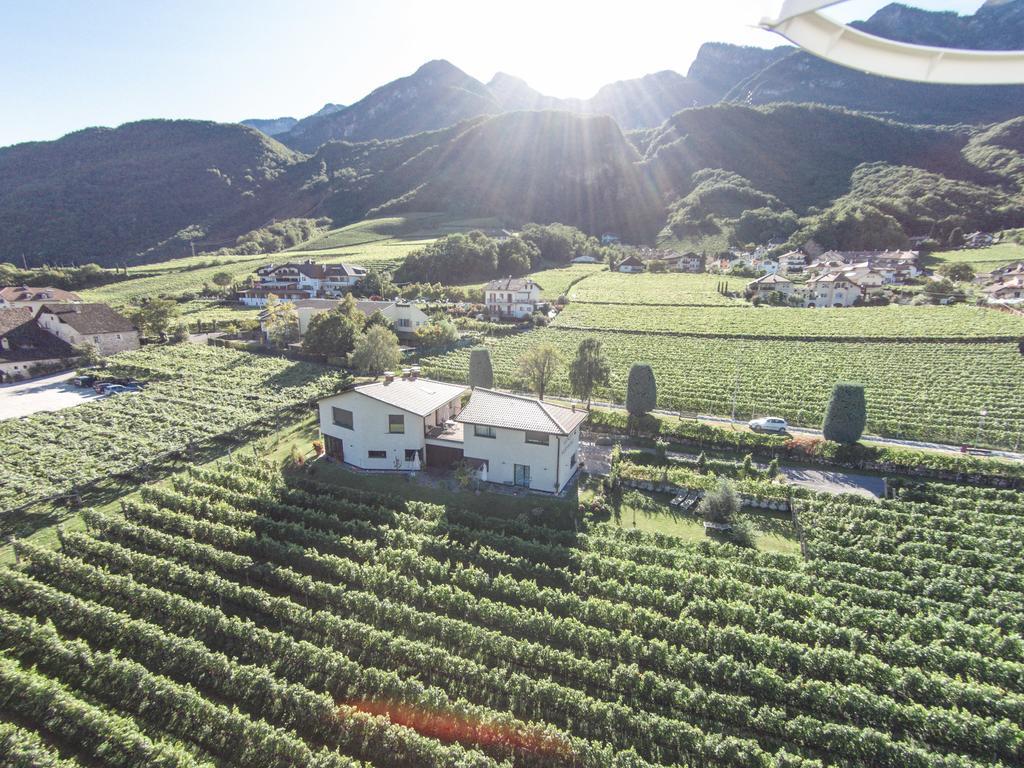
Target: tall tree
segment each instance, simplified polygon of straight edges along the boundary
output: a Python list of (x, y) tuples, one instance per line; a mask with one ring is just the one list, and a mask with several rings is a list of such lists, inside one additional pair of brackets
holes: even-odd
[(562, 363), (561, 357), (555, 348), (548, 344), (541, 344), (530, 348), (519, 360), (519, 370), (521, 375), (529, 384), (532, 390), (537, 393), (539, 399), (543, 400), (545, 393), (558, 371)]
[(630, 416), (637, 417), (644, 416), (656, 408), (657, 404), (657, 389), (655, 377), (651, 365), (644, 363), (636, 363), (631, 366), (627, 382), (626, 403), (627, 410)]
[(337, 357), (346, 355), (353, 350), (356, 339), (362, 328), (352, 316), (345, 313), (345, 304), (330, 311), (315, 316), (311, 319), (303, 341), (303, 349), (309, 352)]
[(171, 322), (178, 314), (178, 305), (173, 299), (150, 298), (145, 300), (138, 306), (129, 311), (129, 317), (133, 323), (144, 336), (162, 336), (167, 330)]
[(234, 280), (232, 276), (229, 272), (223, 271), (215, 273), (212, 277), (212, 281), (218, 286), (224, 288), (230, 286)]
[(476, 347), (470, 351), (469, 370), (469, 382), (471, 387), (493, 388), (493, 371), (490, 354), (489, 350), (485, 347)]
[(569, 379), (572, 391), (575, 396), (587, 401), (588, 409), (590, 408), (593, 392), (598, 385), (607, 385), (610, 377), (610, 365), (599, 340), (594, 338), (585, 338), (579, 344), (576, 356), (570, 364), (569, 371)]
[(297, 313), (293, 304), (289, 302), (281, 302), (275, 295), (270, 295), (266, 304), (264, 325), (268, 338), (273, 345), (283, 346), (294, 341), (300, 337)]
[(856, 443), (862, 435), (865, 427), (867, 415), (865, 394), (863, 385), (840, 382), (835, 385), (823, 422), (823, 434), (826, 440), (847, 444)]
[(366, 332), (357, 337), (352, 355), (352, 366), (355, 370), (378, 376), (386, 370), (391, 370), (397, 367), (402, 359), (397, 336), (386, 327), (376, 324), (367, 328)]

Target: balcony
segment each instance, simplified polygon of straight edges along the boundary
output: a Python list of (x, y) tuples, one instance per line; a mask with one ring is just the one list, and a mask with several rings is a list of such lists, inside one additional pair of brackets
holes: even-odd
[(432, 440), (442, 442), (463, 444), (464, 440), (464, 425), (460, 422), (455, 422), (450, 424), (434, 426), (425, 428), (425, 436), (427, 440)]

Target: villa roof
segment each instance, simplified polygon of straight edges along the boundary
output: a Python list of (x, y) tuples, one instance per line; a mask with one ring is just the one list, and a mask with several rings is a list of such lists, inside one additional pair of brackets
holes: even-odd
[(462, 422), (512, 429), (562, 435), (568, 435), (588, 417), (587, 411), (572, 409), (550, 404), (534, 398), (477, 387), (473, 392), (469, 402), (456, 419)]
[(488, 291), (516, 291), (529, 290), (534, 286), (541, 287), (535, 281), (530, 278), (514, 278), (510, 276), (508, 277), (489, 281), (483, 288)]
[(420, 377), (412, 378), (396, 378), (390, 381), (383, 380), (357, 386), (352, 389), (323, 398), (320, 400), (356, 392), (422, 417), (427, 415), (459, 396), (468, 389), (464, 386), (445, 383)]

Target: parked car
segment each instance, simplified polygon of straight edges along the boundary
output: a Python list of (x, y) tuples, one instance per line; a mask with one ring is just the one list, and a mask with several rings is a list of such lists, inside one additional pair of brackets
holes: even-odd
[(92, 388), (96, 382), (96, 376), (92, 375), (83, 375), (72, 378), (71, 383), (75, 386), (85, 388)]
[(751, 420), (748, 424), (749, 428), (755, 432), (766, 432), (785, 433), (788, 429), (788, 423), (783, 419), (775, 417), (762, 417), (762, 418)]
[(102, 394), (107, 395), (114, 395), (139, 392), (140, 388), (137, 386), (132, 385), (108, 384), (104, 388)]

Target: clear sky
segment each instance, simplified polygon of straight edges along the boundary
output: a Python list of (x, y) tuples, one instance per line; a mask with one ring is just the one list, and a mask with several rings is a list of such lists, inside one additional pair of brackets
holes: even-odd
[[(410, 73), (429, 59), (444, 58), (486, 83), (498, 70), (516, 75), (548, 95), (589, 97), (603, 84), (669, 68), (685, 73), (702, 42), (719, 41), (762, 46), (780, 45), (782, 39), (753, 27), (762, 16), (777, 13), (781, 0), (585, 0), (11, 0), (0, 0), (0, 146), (28, 140), (53, 139), (78, 128), (156, 117), (237, 121), (249, 117), (306, 116), (328, 102), (353, 103), (379, 85)], [(865, 17), (886, 2), (854, 0), (836, 7), (831, 13), (846, 20)], [(912, 0), (918, 7), (974, 12), (981, 0)]]

